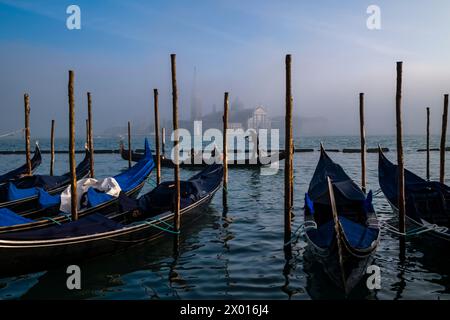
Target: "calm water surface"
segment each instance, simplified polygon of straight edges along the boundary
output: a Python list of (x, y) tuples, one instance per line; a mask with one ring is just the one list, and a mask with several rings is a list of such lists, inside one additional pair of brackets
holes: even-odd
[[(264, 176), (257, 170), (232, 169), (229, 173), (228, 211), (225, 217), (222, 207), (222, 192), (218, 192), (201, 220), (194, 225), (183, 228), (178, 255), (174, 253), (172, 240), (168, 238), (158, 243), (139, 246), (119, 255), (98, 258), (81, 264), (82, 276), (82, 290), (74, 291), (67, 290), (65, 268), (11, 278), (0, 278), (0, 299), (72, 298), (93, 299), (309, 299), (343, 298), (343, 294), (334, 288), (317, 266), (304, 269), (310, 263), (303, 258), (305, 243), (300, 239), (294, 247), (294, 258), (286, 262), (283, 249), (283, 170), (282, 166), (276, 175)], [(382, 231), (381, 241), (373, 262), (381, 268), (381, 290), (370, 291), (362, 284), (352, 292), (350, 298), (381, 299), (450, 299), (450, 255), (438, 248), (434, 248), (419, 240), (408, 240), (405, 259), (400, 258), (397, 238), (387, 231)], [(295, 153), (295, 216), (293, 230), (303, 221), (302, 205), (305, 193), (319, 157), (318, 151), (311, 153)], [(425, 176), (425, 153), (416, 153), (416, 149), (425, 147), (425, 138), (412, 136), (405, 139), (406, 166), (421, 176)], [(329, 148), (358, 148), (358, 137), (309, 137), (296, 140), (296, 147), (317, 148), (321, 140)], [(106, 177), (126, 169), (128, 164), (116, 154), (96, 155), (96, 177)], [(360, 154), (329, 153), (331, 157), (343, 166), (349, 175), (360, 182)], [(377, 154), (367, 154), (368, 187), (374, 191), (379, 189), (377, 175)], [(396, 160), (394, 137), (368, 137), (368, 147), (375, 147), (379, 143), (392, 149), (386, 155), (392, 160)], [(393, 215), (381, 193), (373, 200), (380, 219), (392, 223)], [(24, 155), (0, 155), (0, 173), (14, 168), (24, 162)], [(0, 150), (21, 149), (22, 141), (0, 139)], [(63, 173), (67, 170), (67, 155), (57, 154), (55, 164), (56, 172)], [(98, 139), (95, 148), (117, 148), (117, 139)], [(432, 178), (438, 178), (438, 152), (432, 152)], [(48, 172), (49, 155), (43, 155), (43, 162), (38, 172), (44, 174)], [(163, 179), (173, 178), (172, 171), (162, 168)], [(57, 140), (56, 149), (66, 149), (66, 140)], [(195, 171), (181, 170), (182, 179), (193, 175)], [(134, 147), (142, 148), (143, 140), (135, 138), (133, 142)], [(43, 149), (48, 149), (48, 140), (42, 138), (40, 142)], [(154, 185), (150, 181), (142, 192), (150, 191)], [(432, 147), (438, 146), (439, 137), (433, 137)], [(82, 155), (76, 155), (81, 161)], [(79, 146), (84, 145), (80, 139)]]

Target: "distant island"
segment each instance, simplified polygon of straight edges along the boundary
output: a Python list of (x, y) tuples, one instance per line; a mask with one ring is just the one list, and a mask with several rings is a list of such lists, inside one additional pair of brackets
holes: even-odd
[[(253, 108), (244, 108), (240, 106), (234, 108), (232, 103), (229, 113), (229, 120), (228, 127), (231, 129), (243, 129), (244, 131), (248, 129), (279, 129), (281, 134), (284, 130), (284, 116), (271, 116), (265, 106), (259, 105)], [(202, 121), (202, 129), (216, 128), (221, 129), (223, 125), (222, 120), (223, 113), (213, 106), (212, 112), (202, 115), (198, 112), (191, 112), (191, 120), (179, 120), (179, 127), (186, 129), (194, 133), (194, 121)], [(311, 132), (313, 134), (318, 127), (321, 130), (326, 127), (327, 119), (322, 117), (301, 117), (294, 115), (293, 120), (293, 128), (295, 133)], [(148, 125), (138, 124), (132, 124), (132, 136), (141, 136), (154, 135), (154, 123)], [(118, 137), (123, 137), (127, 135), (127, 126), (125, 125), (108, 128), (99, 135), (103, 136)], [(160, 128), (166, 128), (166, 134), (171, 134), (172, 122), (166, 119), (160, 119)]]

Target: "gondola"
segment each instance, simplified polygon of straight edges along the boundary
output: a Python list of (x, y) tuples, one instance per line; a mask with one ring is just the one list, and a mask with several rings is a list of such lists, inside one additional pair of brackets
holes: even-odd
[[(123, 160), (129, 160), (129, 151), (125, 149), (122, 141), (121, 140), (119, 147), (119, 151)], [(142, 152), (137, 152), (133, 150), (132, 151), (132, 156), (131, 161), (136, 162), (140, 161), (141, 160), (144, 158), (144, 153)]]
[[(174, 182), (164, 182), (138, 199), (121, 198), (120, 210), (109, 215), (97, 214), (92, 214), (71, 222), (36, 230), (8, 233), (0, 235), (0, 276), (16, 275), (48, 269), (58, 265), (69, 265), (94, 257), (118, 252), (132, 246), (151, 241), (155, 241), (166, 235), (175, 233), (172, 228), (174, 216), (172, 209), (174, 201)], [(186, 181), (180, 181), (181, 191), (180, 210), (182, 225), (193, 222), (206, 211), (203, 207), (209, 203), (216, 191), (220, 188), (223, 175), (223, 166), (215, 164), (209, 166)]]
[[(52, 196), (45, 192), (40, 191), (38, 197), (39, 207), (31, 211), (23, 213), (19, 215), (12, 211), (5, 209), (0, 209), (0, 234), (2, 233), (35, 229), (45, 227), (54, 224), (60, 224), (70, 221), (70, 216), (60, 212), (60, 195), (56, 195)], [(124, 196), (131, 198), (136, 198), (143, 187), (147, 178), (155, 167), (147, 139), (145, 141), (145, 157), (132, 167), (121, 173), (113, 177), (119, 185)], [(78, 213), (78, 217), (82, 217), (94, 213), (98, 213), (107, 214), (118, 210), (119, 206), (118, 198), (116, 198), (90, 188), (85, 195), (85, 200)]]
[[(419, 233), (423, 236), (439, 245), (450, 246), (450, 187), (444, 184), (434, 181), (427, 181), (410, 171), (406, 169), (404, 170), (405, 182), (406, 224), (407, 230), (419, 230), (427, 232)], [(379, 158), (378, 171), (380, 187), (395, 213), (398, 213), (398, 166), (389, 161), (385, 156), (381, 150), (379, 150)]]
[[(27, 164), (22, 165), (22, 166), (2, 175), (0, 175), (0, 186), (4, 184), (15, 180), (28, 173), (28, 168)], [(38, 144), (36, 144), (35, 151), (33, 157), (30, 159), (32, 172), (34, 172), (41, 163), (42, 160), (41, 153), (40, 149)]]
[[(40, 189), (45, 191), (52, 195), (61, 193), (70, 183), (71, 174), (69, 172), (60, 176), (38, 175), (26, 176), (0, 186), (0, 209), (7, 208), (17, 213), (23, 213), (34, 209), (38, 207), (38, 195)], [(87, 149), (84, 159), (80, 162), (76, 168), (76, 173), (77, 179), (81, 179), (85, 177), (89, 174), (90, 158), (90, 153)]]
[[(229, 158), (228, 163), (228, 168), (257, 169), (266, 166), (270, 165), (276, 154), (275, 151), (268, 155), (257, 158), (233, 159)], [(188, 161), (184, 160), (179, 163), (180, 168), (185, 168), (200, 169), (205, 167), (209, 165), (208, 161), (203, 160), (197, 164), (196, 161)], [(171, 159), (161, 155), (160, 162), (162, 167), (174, 168), (174, 163)], [(129, 158), (129, 154), (128, 150), (124, 148), (123, 144), (121, 142), (120, 147), (120, 152), (122, 159), (127, 160), (127, 162)], [(138, 161), (142, 159), (143, 153), (135, 151), (132, 151), (132, 161)], [(281, 161), (285, 159), (286, 154), (283, 150), (278, 153), (277, 161)]]
[[(312, 257), (323, 266), (325, 272), (333, 282), (347, 294), (361, 281), (376, 249), (379, 242), (380, 231), (376, 214), (372, 204), (372, 191), (366, 196), (356, 183), (346, 174), (341, 166), (333, 162), (321, 146), (320, 158), (309, 186), (305, 199), (304, 219), (307, 226), (305, 236), (308, 244), (307, 249)], [(334, 198), (336, 218), (333, 213), (332, 199)]]

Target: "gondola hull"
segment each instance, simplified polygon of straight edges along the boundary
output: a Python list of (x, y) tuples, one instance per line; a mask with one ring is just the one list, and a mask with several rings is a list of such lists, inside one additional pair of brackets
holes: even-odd
[[(25, 164), (20, 167), (5, 174), (1, 175), (0, 176), (0, 186), (1, 186), (7, 183), (15, 180), (28, 173), (28, 168), (26, 164)], [(29, 160), (31, 161), (31, 165), (32, 173), (39, 167), (42, 161), (42, 158), (39, 146), (36, 143), (36, 148), (33, 157)]]
[[(164, 227), (166, 225), (162, 222), (173, 224), (173, 213), (167, 213), (156, 217), (160, 219), (158, 222), (127, 227), (112, 232), (89, 236), (54, 240), (20, 242), (20, 245), (14, 241), (0, 240), (0, 277), (4, 277), (46, 270), (56, 266), (75, 264), (96, 257), (119, 252), (125, 250), (130, 247), (149, 242), (155, 242), (164, 237), (168, 237), (173, 238), (173, 235), (154, 226)], [(218, 187), (206, 197), (196, 203), (191, 207), (184, 208), (181, 212), (181, 217), (182, 225), (192, 223), (203, 214), (206, 212), (205, 208), (211, 200)]]
[[(115, 176), (116, 182), (123, 188), (119, 197), (112, 197), (99, 201), (94, 199), (94, 205), (88, 208), (84, 207), (78, 211), (78, 217), (81, 218), (89, 215), (95, 213), (106, 215), (113, 212), (120, 210), (120, 197), (135, 199), (143, 188), (145, 181), (151, 173), (154, 167), (154, 163), (152, 158), (147, 139), (145, 142), (145, 148), (147, 156), (134, 166)], [(0, 228), (0, 235), (3, 233), (28, 230), (46, 227), (51, 225), (65, 223), (70, 221), (70, 215), (61, 214), (59, 206), (54, 204), (43, 209), (38, 205), (34, 209), (18, 214), (23, 218), (34, 220), (26, 223), (7, 225)], [(89, 202), (89, 196), (85, 199)]]
[[(0, 204), (0, 208), (7, 208), (16, 213), (22, 215), (26, 214), (28, 212), (34, 212), (39, 206), (38, 196), (35, 196), (24, 199), (21, 199), (16, 201), (12, 201)], [(64, 185), (58, 188), (53, 189), (48, 192), (50, 195), (54, 195), (62, 193), (66, 189), (68, 184), (64, 184)], [(87, 173), (79, 178), (80, 179), (85, 178), (89, 175)]]
[[(145, 242), (152, 242), (168, 235), (179, 234), (173, 230), (174, 214), (171, 210), (173, 206), (174, 185), (171, 180), (163, 183), (137, 200), (122, 198), (121, 209), (106, 216), (97, 212), (88, 216), (66, 224), (52, 226), (45, 228), (20, 232), (13, 232), (0, 234), (0, 277), (15, 275), (46, 270), (58, 265), (76, 264), (94, 257), (115, 253)], [(180, 203), (181, 208), (180, 215), (182, 225), (191, 223), (206, 212), (205, 208), (220, 187), (223, 177), (223, 166), (213, 165), (201, 171), (186, 181), (180, 181), (181, 194)]]
[[(132, 151), (132, 154), (131, 161), (136, 162), (137, 162), (143, 159), (144, 157), (144, 153), (138, 153), (134, 151)], [(128, 161), (129, 159), (129, 151), (124, 149), (122, 145), (120, 147), (120, 152), (122, 159)], [(153, 160), (156, 162), (156, 159)]]
[[(443, 232), (439, 232), (435, 230), (431, 230), (421, 233), (415, 237), (421, 237), (425, 238), (427, 242), (432, 242), (434, 246), (447, 248), (450, 248), (450, 234)], [(407, 232), (416, 230), (420, 229), (424, 227), (424, 225), (408, 216), (405, 216), (405, 224)], [(395, 215), (398, 215), (399, 212), (397, 207), (388, 200), (389, 203)]]
[[(38, 196), (34, 195), (26, 198), (10, 201), (0, 203), (0, 208), (6, 208), (18, 214), (22, 214), (27, 212), (34, 211), (39, 205), (38, 200), (39, 202)], [(83, 161), (77, 167), (77, 180), (82, 179), (88, 176), (90, 171), (89, 166), (89, 159), (90, 155), (88, 153)], [(64, 191), (70, 183), (70, 175), (68, 174), (61, 176), (65, 179), (62, 179), (58, 186), (46, 191), (51, 195), (59, 194)]]
[(339, 256), (336, 242), (335, 240), (331, 248), (321, 248), (315, 245), (315, 243), (306, 235), (308, 245), (307, 248), (308, 252), (322, 267), (324, 271), (335, 285), (342, 290), (347, 293), (353, 290), (354, 287), (359, 284), (364, 277), (367, 271), (367, 267), (373, 262), (372, 252), (367, 253), (363, 253), (359, 256), (357, 256), (352, 252), (348, 250), (343, 250), (342, 255), (344, 270), (344, 275), (342, 275)]
[(341, 166), (333, 162), (321, 145), (321, 155), (305, 197), (304, 218), (306, 229), (305, 237), (308, 244), (307, 250), (311, 258), (320, 264), (331, 281), (347, 295), (362, 281), (372, 260), (380, 239), (379, 226), (377, 216), (372, 204), (372, 193), (365, 194), (361, 189), (345, 172)]
[[(409, 236), (416, 236), (433, 242), (436, 246), (448, 249), (450, 246), (450, 232), (448, 227), (450, 226), (450, 188), (447, 186), (438, 182), (427, 181), (405, 168), (405, 192), (406, 214), (405, 219), (407, 232)], [(398, 200), (397, 166), (389, 161), (380, 149), (379, 154), (379, 181), (380, 187), (395, 214), (398, 215), (398, 209), (396, 204)]]
[[(231, 160), (228, 161), (228, 167), (230, 168), (253, 169), (257, 169), (265, 166), (269, 166), (271, 163), (270, 157), (265, 157), (262, 161), (253, 159), (251, 160), (249, 159)], [(204, 168), (209, 164), (204, 161), (201, 163), (189, 163), (185, 161), (181, 161), (179, 165), (180, 168), (191, 169), (199, 169)], [(173, 168), (174, 166), (172, 159), (166, 158), (161, 156), (160, 161), (162, 167)], [(138, 161), (142, 159), (143, 155), (142, 153), (138, 153), (133, 151), (132, 154), (132, 161)], [(128, 150), (121, 148), (120, 151), (122, 159), (127, 160), (128, 162), (129, 156)], [(282, 152), (278, 152), (278, 161), (282, 161), (286, 158), (286, 154), (283, 150)], [(156, 159), (153, 160), (156, 162)]]
[[(231, 160), (228, 161), (228, 168), (239, 169), (258, 169), (267, 166), (272, 165), (268, 156), (261, 161), (253, 159), (249, 159)], [(209, 164), (204, 161), (201, 163), (194, 163), (180, 162), (180, 168), (193, 169), (197, 169), (206, 167)], [(174, 168), (174, 162), (170, 159), (164, 158), (160, 164), (164, 167)], [(285, 159), (286, 155), (284, 152), (279, 152), (277, 162)]]
[[(0, 239), (2, 233), (10, 232), (15, 231), (22, 231), (46, 227), (52, 225), (56, 223), (64, 223), (70, 221), (68, 216), (63, 215), (59, 215), (50, 219), (38, 220), (32, 223), (22, 224), (5, 227), (0, 227)], [(85, 210), (78, 211), (78, 214), (80, 218), (88, 215), (94, 213), (100, 213), (106, 215), (115, 212), (119, 211), (119, 204), (117, 199), (112, 199), (102, 204)], [(126, 192), (126, 195), (131, 198), (137, 198), (145, 183), (143, 182), (128, 192)], [(45, 214), (46, 210), (44, 209), (42, 210), (35, 210), (27, 213), (22, 216), (32, 219), (39, 218)]]

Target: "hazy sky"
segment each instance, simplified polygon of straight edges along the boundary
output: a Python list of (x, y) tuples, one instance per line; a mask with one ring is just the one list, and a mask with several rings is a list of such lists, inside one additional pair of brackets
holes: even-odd
[[(153, 123), (152, 88), (159, 88), (162, 117), (168, 117), (171, 111), (170, 88), (170, 53), (177, 53), (181, 115), (189, 116), (194, 65), (197, 70), (197, 91), (205, 113), (214, 105), (222, 107), (223, 91), (230, 91), (231, 100), (237, 96), (248, 108), (261, 104), (267, 107), (272, 116), (284, 114), (284, 58), (286, 53), (293, 54), (293, 88), (295, 113), (306, 120), (313, 117), (322, 119), (322, 126), (304, 126), (303, 134), (358, 134), (358, 92), (365, 92), (367, 134), (389, 134), (395, 131), (395, 61), (404, 60), (403, 108), (405, 133), (423, 133), (425, 126), (425, 106), (431, 106), (433, 132), (439, 132), (444, 93), (450, 92), (450, 2), (445, 0), (423, 1), (267, 1), (260, 0), (158, 1), (66, 1), (56, 0), (40, 1), (0, 0), (0, 134), (20, 128), (23, 124), (23, 92), (29, 92), (31, 99), (33, 136), (48, 136), (50, 119), (56, 119), (58, 136), (66, 135), (68, 114), (67, 91), (68, 69), (75, 70), (77, 131), (84, 134), (84, 120), (86, 116), (86, 91), (92, 91), (96, 131), (100, 131), (108, 127), (126, 125), (127, 120), (142, 124)], [(81, 7), (81, 30), (67, 30), (66, 25), (66, 9), (71, 3)], [(377, 4), (381, 10), (381, 30), (369, 30), (366, 25), (368, 5)]]

